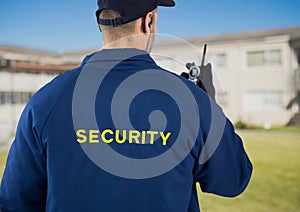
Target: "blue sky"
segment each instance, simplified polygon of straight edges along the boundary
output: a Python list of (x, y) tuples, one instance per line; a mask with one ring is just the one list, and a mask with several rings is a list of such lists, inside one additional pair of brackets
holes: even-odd
[[(54, 51), (58, 52), (101, 47), (102, 37), (97, 27), (95, 16), (94, 14), (97, 8), (96, 0), (53, 0), (49, 1), (35, 0), (1, 0), (0, 7), (0, 44), (7, 44)], [(287, 27), (300, 26), (300, 0), (179, 0), (175, 0), (177, 4), (175, 8), (161, 8), (159, 14), (158, 31), (162, 33), (184, 38), (208, 35), (212, 35), (280, 28)]]

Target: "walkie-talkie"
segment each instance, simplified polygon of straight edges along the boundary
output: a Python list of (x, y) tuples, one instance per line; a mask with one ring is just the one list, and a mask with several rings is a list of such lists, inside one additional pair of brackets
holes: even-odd
[(196, 65), (195, 64), (194, 62), (193, 64), (189, 69), (189, 80), (190, 80), (196, 84), (197, 84), (198, 79), (201, 73), (204, 69), (204, 63), (206, 52), (207, 44), (204, 44), (203, 55), (202, 54), (202, 59), (200, 67)]

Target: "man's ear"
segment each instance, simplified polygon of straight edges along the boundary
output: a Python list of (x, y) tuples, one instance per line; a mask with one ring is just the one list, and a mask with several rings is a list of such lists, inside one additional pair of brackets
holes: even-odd
[(100, 32), (102, 32), (101, 26), (102, 25), (98, 24), (98, 29), (99, 27)]
[(142, 29), (143, 33), (149, 33), (151, 32), (151, 28), (153, 23), (153, 12), (150, 12), (146, 14), (142, 19)]
[(150, 29), (151, 29), (153, 21), (153, 16), (152, 16), (150, 21), (148, 25)]

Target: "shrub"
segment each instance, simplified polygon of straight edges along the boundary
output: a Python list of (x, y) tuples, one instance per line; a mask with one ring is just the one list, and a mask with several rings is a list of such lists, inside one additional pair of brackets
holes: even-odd
[(238, 120), (234, 125), (236, 129), (246, 129), (250, 127), (246, 124), (246, 123), (241, 120)]

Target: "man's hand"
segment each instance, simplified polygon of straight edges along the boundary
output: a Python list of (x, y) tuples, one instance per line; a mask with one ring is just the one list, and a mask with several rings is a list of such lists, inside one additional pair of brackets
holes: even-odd
[[(197, 81), (197, 85), (205, 91), (211, 98), (215, 100), (215, 89), (213, 84), (212, 67), (210, 63), (206, 64), (208, 65), (202, 66), (197, 66), (199, 67), (201, 71)], [(193, 66), (196, 64), (192, 63), (187, 63), (186, 66), (189, 71), (191, 69), (189, 68)], [(189, 74), (185, 72), (182, 72), (181, 75), (182, 76), (188, 79), (189, 78)]]

